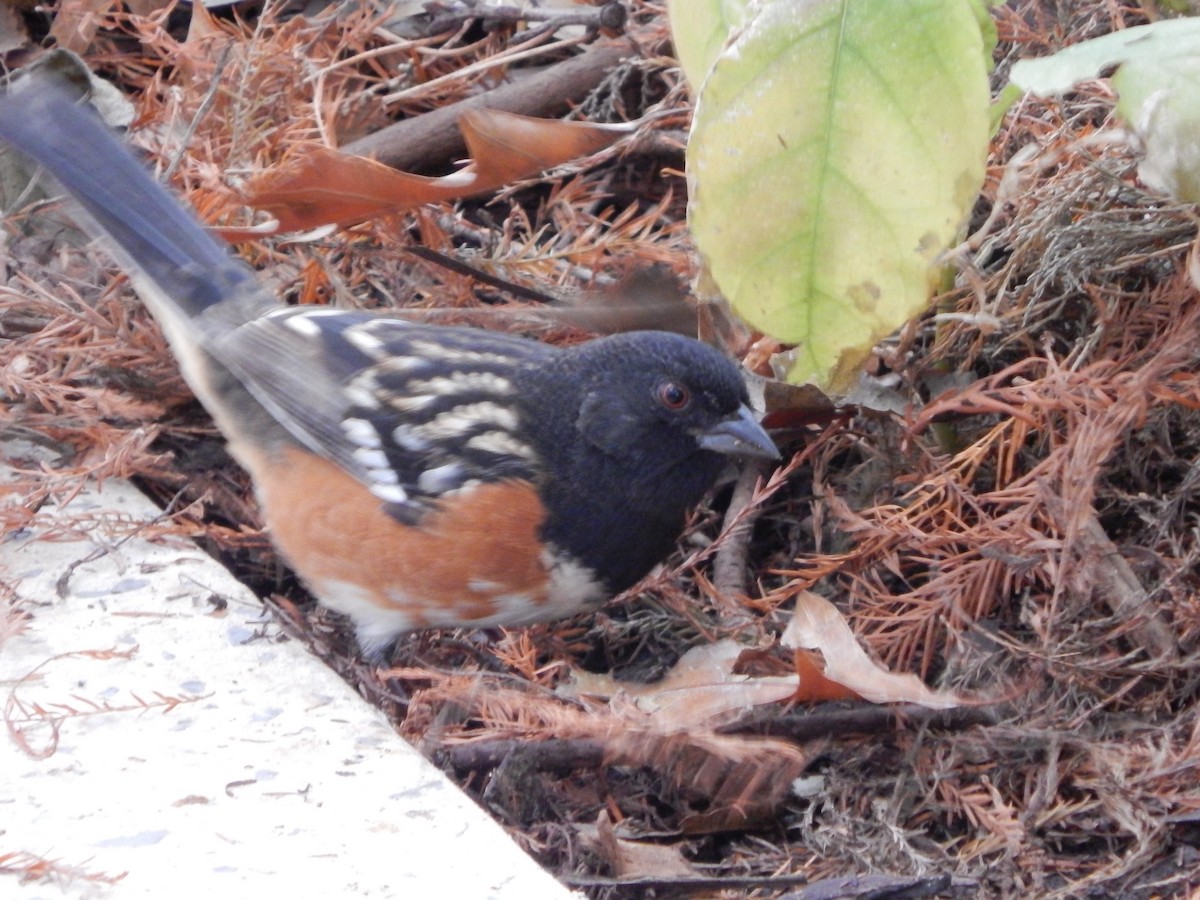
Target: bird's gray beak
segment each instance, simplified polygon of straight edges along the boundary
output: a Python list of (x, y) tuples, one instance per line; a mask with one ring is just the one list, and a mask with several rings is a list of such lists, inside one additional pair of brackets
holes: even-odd
[(697, 442), (701, 448), (728, 455), (774, 460), (780, 459), (780, 453), (757, 419), (753, 411), (743, 403), (735, 417), (724, 420), (696, 434)]

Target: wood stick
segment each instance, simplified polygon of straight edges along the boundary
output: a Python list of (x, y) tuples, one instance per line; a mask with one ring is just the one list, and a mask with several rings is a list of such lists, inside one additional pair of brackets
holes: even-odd
[(396, 123), (339, 148), (345, 153), (370, 157), (395, 168), (411, 171), (444, 163), (460, 157), (466, 148), (457, 125), (459, 117), (469, 109), (488, 108), (524, 115), (550, 117), (560, 115), (585, 98), (616, 65), (637, 53), (632, 42), (623, 39), (595, 45), (580, 55), (545, 68), (537, 73), (478, 95)]

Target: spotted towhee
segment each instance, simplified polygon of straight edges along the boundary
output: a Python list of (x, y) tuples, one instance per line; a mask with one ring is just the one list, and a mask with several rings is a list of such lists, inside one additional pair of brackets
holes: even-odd
[(351, 617), (364, 653), (376, 657), (403, 631), (440, 626), (519, 625), (578, 613), (633, 585), (667, 554), (680, 535), (687, 511), (711, 487), (730, 455), (777, 458), (777, 450), (752, 414), (740, 371), (717, 351), (695, 340), (660, 332), (627, 333), (561, 350), (532, 340), (464, 327), (429, 326), (362, 312), (284, 307), (139, 165), (91, 112), (34, 79), (0, 102), (0, 136), (49, 170), (82, 207), (121, 260), (170, 341), (187, 380), (227, 438), (233, 454), (252, 476), (270, 535), (322, 603)]

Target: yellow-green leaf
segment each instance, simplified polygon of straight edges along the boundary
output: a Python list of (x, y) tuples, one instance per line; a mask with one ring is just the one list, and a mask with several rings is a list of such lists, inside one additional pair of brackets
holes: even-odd
[(1019, 60), (1011, 70), (1010, 79), (1022, 89), (1040, 96), (1047, 96), (1066, 92), (1081, 80), (1098, 77), (1105, 67), (1132, 61), (1148, 64), (1156, 62), (1167, 64), (1182, 60), (1194, 59), (1200, 51), (1200, 19), (1190, 18), (1162, 21), (1147, 25), (1128, 28), (1069, 46), (1050, 56)]
[(722, 51), (733, 32), (744, 21), (748, 0), (669, 0), (668, 13), (676, 55), (693, 91), (699, 90), (712, 65)]
[(1112, 80), (1119, 93), (1118, 109), (1141, 138), (1144, 154), (1138, 169), (1139, 177), (1148, 186), (1189, 203), (1200, 203), (1200, 38), (1194, 56), (1188, 58), (1173, 58), (1169, 60), (1132, 60), (1122, 65)]
[(688, 150), (691, 225), (697, 245), (717, 285), (739, 314), (766, 333), (798, 346), (788, 377), (838, 388), (851, 381), (872, 346), (926, 306), (939, 254), (955, 240), (983, 179), (988, 137), (988, 87), (984, 40), (970, 0), (913, 0), (902, 4), (874, 0), (776, 0), (752, 5), (744, 28), (713, 66), (699, 98)]
[(1097, 77), (1110, 66), (1121, 65), (1111, 81), (1119, 94), (1118, 111), (1142, 141), (1146, 153), (1139, 167), (1139, 175), (1148, 186), (1189, 202), (1200, 202), (1200, 19), (1190, 18), (1161, 21), (1131, 28), (1072, 45), (1048, 57), (1021, 60), (1012, 68), (1011, 81), (1023, 89), (1042, 96), (1067, 91), (1079, 81)]

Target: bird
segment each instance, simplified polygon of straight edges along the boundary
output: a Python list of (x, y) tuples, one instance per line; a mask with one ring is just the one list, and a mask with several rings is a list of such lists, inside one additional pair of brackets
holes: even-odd
[(369, 311), (287, 305), (148, 172), (94, 112), (51, 83), (30, 77), (0, 100), (0, 138), (50, 173), (81, 210), (80, 221), (106, 244), (159, 324), (187, 383), (215, 421), (236, 461), (249, 473), (268, 534), (284, 558), (320, 603), (349, 617), (363, 656), (378, 663), (405, 633), (431, 628), (521, 626), (587, 612), (638, 583), (672, 551), (689, 514), (734, 458), (779, 459), (779, 452), (752, 409), (741, 369), (709, 344), (673, 333), (646, 331), (605, 336), (568, 347), (478, 328), (421, 323)]

